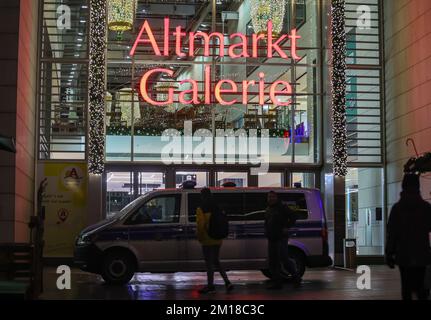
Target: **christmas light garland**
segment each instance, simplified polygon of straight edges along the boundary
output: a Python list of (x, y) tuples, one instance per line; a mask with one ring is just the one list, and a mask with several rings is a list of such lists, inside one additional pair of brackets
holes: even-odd
[(286, 4), (285, 0), (251, 0), (251, 10), (250, 14), (252, 18), (252, 22), (253, 28), (256, 33), (265, 33), (267, 30), (267, 22), (272, 20), (273, 24), (273, 30), (274, 34), (278, 34), (282, 31), (284, 18), (285, 14)]
[[(133, 132), (135, 136), (153, 136), (160, 137), (166, 129), (164, 128), (151, 128), (139, 126), (135, 126)], [(132, 132), (132, 128), (129, 126), (120, 126), (110, 125), (112, 126), (107, 126), (106, 133), (107, 136), (131, 136)], [(268, 136), (271, 138), (283, 138), (288, 139), (287, 130), (283, 129), (265, 129), (269, 132)], [(256, 130), (257, 138), (262, 136), (263, 129), (243, 129), (249, 137), (251, 135), (250, 132), (252, 130)], [(301, 139), (307, 144), (309, 137), (305, 135), (300, 136), (296, 134), (297, 143), (301, 143)], [(175, 129), (183, 135), (185, 131), (182, 129)], [(192, 131), (194, 133), (198, 128)], [(223, 129), (222, 127), (218, 129)]]
[(106, 0), (90, 0), (90, 10), (89, 63), (89, 124), (88, 145), (89, 149), (88, 156), (88, 164), (89, 172), (95, 174), (102, 174), (104, 170), (105, 146), (105, 126), (104, 121), (105, 117), (106, 67), (106, 48), (107, 44), (106, 21)]
[(345, 11), (345, 0), (332, 0), (332, 4), (331, 8), (332, 14), (332, 75), (331, 79), (332, 89), (332, 115), (333, 155), (333, 171), (334, 175), (344, 177), (347, 173), (347, 146), (346, 109), (346, 52)]

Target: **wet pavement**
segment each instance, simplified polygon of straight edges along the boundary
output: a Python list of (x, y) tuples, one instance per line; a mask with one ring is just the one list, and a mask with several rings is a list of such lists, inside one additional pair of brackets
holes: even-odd
[(40, 299), (88, 299), (107, 300), (111, 299), (120, 300), (155, 300), (172, 299), (176, 300), (205, 299), (227, 299), (246, 300), (263, 299), (278, 300), (282, 299), (291, 300), (377, 300), (400, 299), (399, 275), (397, 270), (392, 270), (384, 266), (371, 266), (371, 290), (360, 290), (356, 287), (359, 275), (352, 271), (331, 268), (323, 269), (309, 269), (305, 274), (300, 288), (295, 288), (288, 282), (283, 289), (278, 291), (266, 290), (267, 279), (258, 271), (234, 271), (227, 273), (235, 286), (233, 292), (226, 294), (221, 277), (216, 277), (217, 293), (208, 295), (200, 295), (198, 291), (206, 282), (206, 273), (186, 273), (164, 274), (137, 273), (127, 286), (106, 286), (100, 276), (84, 272), (77, 269), (72, 269), (71, 284), (71, 290), (58, 290), (56, 286), (57, 276), (53, 267), (46, 267), (44, 274), (44, 292)]

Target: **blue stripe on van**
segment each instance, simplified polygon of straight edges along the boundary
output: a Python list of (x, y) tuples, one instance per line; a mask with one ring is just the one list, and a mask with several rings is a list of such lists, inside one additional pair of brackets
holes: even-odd
[[(136, 226), (129, 229), (129, 238), (131, 241), (148, 240), (165, 240), (196, 239), (196, 224), (184, 225), (166, 225), (161, 224), (159, 225)], [(229, 233), (229, 238), (241, 239), (252, 238), (265, 238), (264, 222), (256, 222), (258, 223), (234, 224), (230, 224)], [(296, 224), (293, 230), (289, 231), (289, 235), (293, 237), (293, 234), (297, 234), (293, 238), (316, 237), (321, 237), (322, 222), (302, 222)], [(117, 228), (109, 229), (109, 228), (100, 232), (97, 239), (99, 241), (113, 241), (120, 240), (127, 241), (127, 230), (123, 228)], [(316, 230), (309, 230), (311, 229), (318, 229)]]

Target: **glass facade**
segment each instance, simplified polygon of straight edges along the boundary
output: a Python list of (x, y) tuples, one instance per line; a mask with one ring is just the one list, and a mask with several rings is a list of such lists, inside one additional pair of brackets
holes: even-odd
[(367, 163), (383, 164), (382, 140), (383, 132), (382, 118), (383, 92), (382, 88), (383, 70), (382, 30), (381, 26), (381, 9), (379, 0), (360, 0), (360, 6), (356, 0), (346, 0), (347, 63), (347, 120), (348, 142), (348, 160), (350, 164)]
[[(277, 6), (271, 19), (256, 16), (256, 7), (263, 4), (259, 0), (189, 1), (167, 1), (131, 0), (133, 20), (129, 30), (119, 31), (107, 26), (106, 82), (105, 103), (106, 171), (102, 177), (107, 215), (117, 211), (131, 200), (154, 189), (178, 187), (186, 180), (196, 181), (197, 186), (221, 186), (226, 183), (247, 187), (296, 187), (319, 188), (324, 148), (328, 148), (323, 132), (323, 122), (330, 110), (329, 65), (329, 2), (322, 0), (283, 0), (263, 1)], [(384, 157), (382, 139), (385, 130), (382, 124), (383, 106), (382, 79), (381, 0), (363, 0), (360, 5), (354, 1), (346, 0), (347, 64), (347, 118), (349, 175), (346, 180), (347, 207), (347, 235), (358, 240), (359, 255), (382, 255), (384, 212), (382, 182)], [(42, 0), (41, 5), (39, 61), (38, 161), (88, 161), (88, 81), (90, 10), (90, 0)], [(266, 38), (256, 42), (256, 54), (238, 55), (241, 45), (238, 34), (244, 35), (247, 49), (253, 48), (253, 37), (265, 36), (268, 19), (274, 23), (274, 43), (283, 34), (291, 34), (294, 29), (299, 36), (294, 59), (292, 42), (287, 39), (280, 41), (280, 49), (289, 55), (285, 59), (277, 50), (269, 57)], [(291, 92), (281, 93), (277, 104), (267, 95), (261, 99), (259, 80), (267, 94), (273, 82), (282, 81), (291, 84)], [(140, 36), (144, 22), (148, 23), (161, 54), (157, 55), (151, 43), (141, 43), (133, 51), (135, 42)], [(249, 170), (256, 165), (255, 159), (267, 152), (268, 173), (256, 176)], [(154, 104), (143, 98), (141, 79), (155, 68), (165, 70), (149, 75), (144, 89)], [(227, 79), (220, 87), (225, 101), (236, 100), (227, 106), (216, 99), (216, 84)], [(201, 33), (218, 32), (220, 37), (188, 36)], [(362, 173), (372, 176), (376, 181), (362, 181)], [(228, 48), (237, 44), (235, 59)], [(173, 99), (162, 105), (157, 105), (169, 99), (169, 92), (173, 92)], [(229, 86), (238, 88), (229, 93)], [(206, 149), (202, 149), (203, 142), (208, 142)]]
[[(133, 1), (134, 19), (129, 31), (108, 30), (106, 101), (106, 162), (137, 162), (160, 163), (169, 140), (160, 138), (167, 129), (176, 130), (180, 147), (170, 158), (180, 163), (191, 161), (187, 148), (194, 151), (203, 140), (210, 142), (211, 153), (201, 160), (204, 164), (226, 164), (228, 160), (243, 164), (253, 164), (253, 159), (247, 158), (251, 147), (263, 152), (263, 145), (252, 146), (252, 134), (262, 137), (264, 131), (268, 129), (268, 160), (271, 165), (283, 164), (318, 165), (321, 160), (321, 110), (326, 108), (323, 98), (327, 89), (323, 43), (327, 38), (327, 19), (323, 17), (323, 2), (314, 0), (291, 0), (275, 1), (281, 13), (276, 26), (281, 34), (288, 34), (295, 28), (299, 37), (297, 45), (297, 59), (284, 59), (277, 52), (268, 58), (265, 39), (257, 43), (255, 57), (239, 55), (235, 59), (228, 55), (229, 47), (239, 41), (229, 35), (240, 34), (245, 35), (248, 47), (252, 46), (253, 35), (260, 34), (263, 22), (253, 18), (252, 13), (260, 1), (254, 0), (238, 1), (216, 1), (213, 9), (214, 1), (178, 1), (162, 3), (155, 1)], [(39, 85), (39, 160), (85, 160), (87, 155), (88, 83), (88, 68), (89, 0), (46, 0), (41, 2)], [(382, 164), (382, 76), (381, 13), (379, 0), (363, 0), (360, 4), (346, 0), (347, 63), (348, 151), (350, 164)], [(245, 99), (234, 93), (228, 94), (229, 100), (236, 99), (235, 103), (228, 105), (219, 104), (212, 99), (210, 104), (205, 104), (205, 66), (210, 67), (211, 87), (221, 80), (231, 80), (238, 88), (238, 92), (248, 91)], [(267, 98), (262, 103), (256, 86), (250, 85), (244, 89), (244, 81), (258, 81), (261, 74), (265, 74), (264, 89), (275, 81), (286, 81), (291, 84), (292, 92), (275, 104)], [(145, 102), (140, 91), (140, 82), (143, 75), (156, 67), (172, 71), (172, 76), (162, 73), (154, 73), (148, 80), (146, 90), (153, 101), (165, 101), (169, 90), (173, 90), (176, 96), (171, 103), (161, 106)], [(150, 44), (139, 46), (130, 54), (145, 20), (152, 30), (156, 44), (167, 49), (167, 55), (157, 56)], [(194, 53), (189, 54), (190, 40), (184, 35), (177, 51), (175, 31), (178, 26), (186, 34), (219, 32), (223, 37), (212, 37), (207, 43), (203, 37), (195, 37), (193, 43)], [(180, 92), (191, 89), (187, 78), (197, 82), (197, 98), (191, 101), (189, 93), (178, 98)], [(201, 133), (204, 128), (206, 136), (186, 141), (185, 132)], [(287, 51), (293, 47), (288, 39), (280, 44), (280, 49)], [(165, 28), (171, 34), (168, 43), (164, 43)], [(283, 99), (292, 101), (288, 106), (280, 105)], [(169, 26), (165, 25), (164, 18), (169, 18)], [(226, 48), (221, 52), (220, 40)], [(205, 54), (207, 44), (211, 54)], [(244, 134), (249, 140), (240, 140)]]
[[(207, 158), (205, 163), (223, 163), (226, 157), (238, 158), (248, 153), (239, 147), (239, 137), (235, 138), (237, 147), (233, 149), (227, 148), (226, 135), (242, 131), (250, 137), (250, 130), (256, 129), (258, 136), (263, 128), (269, 131), (269, 161), (274, 164), (295, 163), (318, 164), (320, 154), (319, 125), (321, 92), (320, 87), (320, 42), (318, 1), (282, 1), (285, 13), (281, 27), (283, 33), (296, 28), (300, 37), (298, 54), (301, 60), (283, 59), (277, 55), (272, 58), (266, 57), (263, 40), (260, 45), (257, 58), (243, 57), (234, 59), (227, 55), (227, 46), (231, 44), (229, 34), (240, 33), (246, 35), (250, 44), (254, 31), (251, 13), (254, 1), (217, 1), (216, 14), (212, 14), (212, 1), (183, 2), (176, 4), (166, 4), (138, 0), (136, 17), (132, 31), (121, 33), (109, 30), (108, 45), (106, 109), (106, 161), (139, 161), (156, 162), (161, 160), (163, 148), (168, 143), (160, 138), (164, 130), (173, 129), (183, 133), (185, 129), (185, 121), (190, 121), (192, 133), (202, 129), (208, 129), (216, 151)], [(148, 93), (156, 101), (165, 101), (170, 87), (176, 92), (190, 89), (187, 83), (181, 83), (185, 78), (197, 81), (199, 100), (204, 98), (205, 65), (211, 67), (212, 85), (222, 79), (233, 80), (241, 92), (243, 80), (258, 80), (260, 72), (265, 74), (265, 87), (277, 80), (285, 80), (292, 84), (291, 105), (258, 104), (257, 88), (250, 88), (246, 103), (233, 94), (230, 99), (238, 98), (239, 102), (228, 106), (214, 103), (210, 106), (198, 103), (181, 103), (176, 97), (173, 102), (161, 107), (145, 102), (139, 92), (139, 82), (144, 74), (155, 67), (172, 70), (173, 77), (156, 73), (148, 83)], [(169, 20), (171, 33), (179, 27), (188, 32), (210, 32), (213, 25), (224, 35), (225, 57), (219, 57), (220, 49), (210, 56), (205, 56), (203, 41), (197, 37), (194, 42), (194, 56), (178, 57), (172, 38), (169, 44), (169, 56), (157, 57), (150, 45), (139, 47), (132, 57), (130, 53), (144, 21), (148, 21), (159, 48), (164, 46), (164, 20), (167, 16)], [(186, 55), (190, 45), (184, 40), (182, 53)], [(176, 155), (180, 161), (186, 155), (184, 151)], [(216, 130), (224, 130), (225, 135), (219, 136)], [(178, 142), (185, 145), (184, 137), (179, 137)], [(287, 41), (281, 46), (285, 50), (289, 45)], [(193, 149), (200, 141), (192, 141)], [(219, 43), (214, 42), (210, 45), (215, 48)], [(219, 150), (226, 150), (225, 154), (219, 154)]]
[(89, 22), (89, 6), (87, 0), (47, 0), (42, 2), (43, 9), (40, 26), (39, 67), (39, 142), (38, 157), (42, 160), (57, 160), (61, 159), (76, 160), (82, 160), (86, 159), (88, 87), (88, 45)]
[(356, 239), (357, 247), (357, 252), (359, 255), (374, 256), (384, 255), (384, 229), (386, 222), (384, 211), (384, 198), (383, 169), (379, 168), (350, 168), (346, 180), (346, 238), (352, 239)]

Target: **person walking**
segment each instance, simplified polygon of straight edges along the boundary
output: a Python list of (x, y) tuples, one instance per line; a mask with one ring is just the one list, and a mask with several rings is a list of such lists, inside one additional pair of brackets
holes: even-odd
[(431, 205), (422, 198), (420, 192), (420, 183), (419, 176), (415, 174), (405, 174), (402, 183), (402, 190), (399, 201), (394, 205), (390, 213), (387, 228), (387, 242), (385, 252), (386, 262), (391, 269), (398, 265), (401, 277), (402, 300), (411, 300), (414, 292), (419, 300), (426, 300), (428, 293), (425, 287), (425, 276), (426, 266), (431, 263), (429, 232), (431, 232)]
[(222, 267), (219, 258), (220, 251), (223, 240), (221, 239), (213, 239), (208, 234), (211, 215), (215, 214), (219, 214), (219, 209), (214, 200), (210, 189), (205, 188), (201, 190), (201, 206), (197, 208), (196, 214), (197, 230), (197, 237), (202, 246), (203, 255), (205, 260), (207, 271), (207, 286), (206, 286), (198, 291), (203, 294), (215, 292), (214, 279), (214, 271), (215, 269), (219, 271), (225, 283), (226, 291), (229, 292), (233, 289), (233, 285), (229, 280), (225, 271)]
[(295, 224), (295, 219), (294, 214), (290, 208), (279, 200), (277, 193), (270, 191), (267, 196), (267, 200), (268, 206), (265, 215), (265, 232), (268, 242), (268, 256), (269, 268), (271, 275), (271, 283), (268, 289), (282, 289), (283, 285), (283, 278), (281, 273), (283, 264), (287, 267), (287, 271), (292, 275), (295, 286), (299, 286), (301, 281), (296, 265), (295, 261), (289, 258), (288, 253), (288, 236), (287, 229)]

